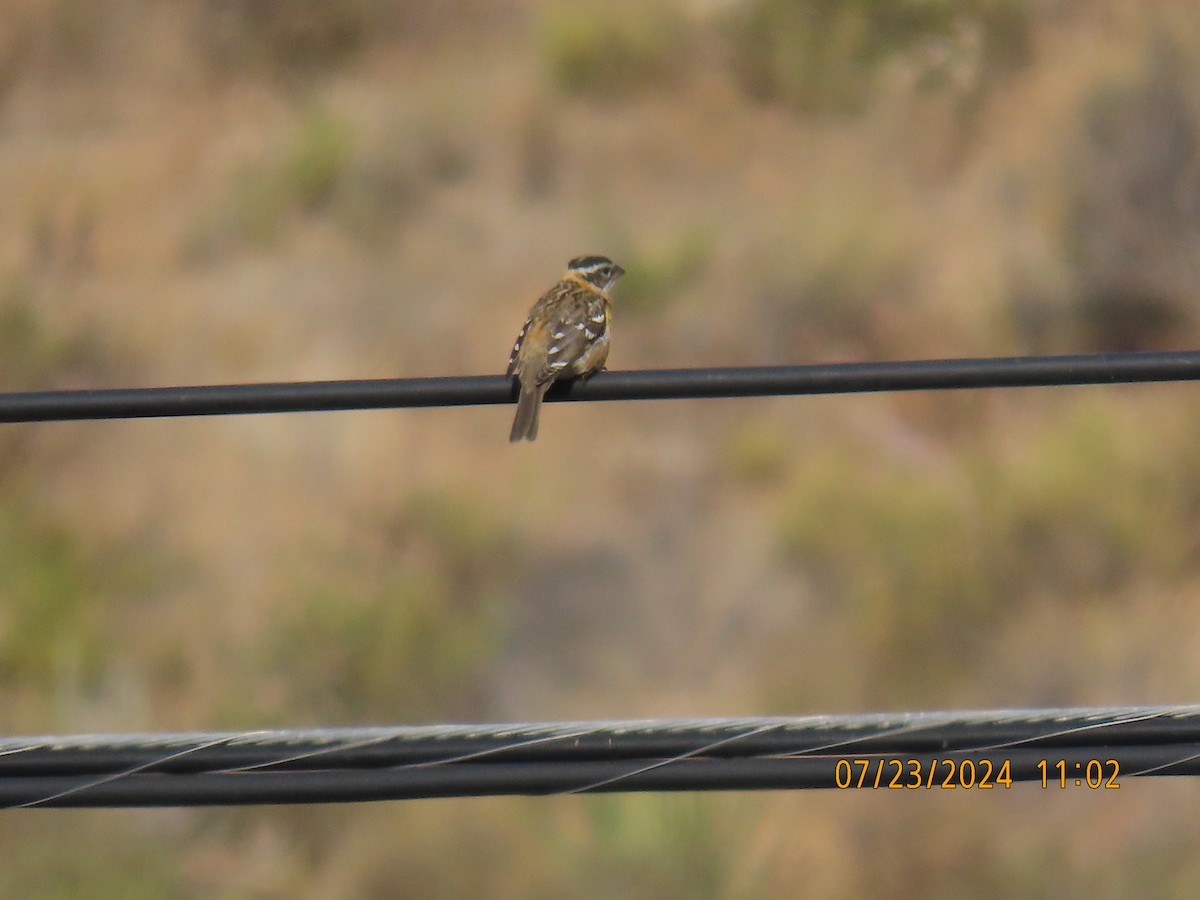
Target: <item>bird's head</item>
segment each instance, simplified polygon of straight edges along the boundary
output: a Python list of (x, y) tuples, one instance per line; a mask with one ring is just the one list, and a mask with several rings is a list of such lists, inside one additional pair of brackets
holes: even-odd
[(568, 263), (567, 276), (574, 278), (594, 287), (602, 292), (607, 290), (625, 273), (624, 269), (606, 257), (593, 255), (577, 257)]

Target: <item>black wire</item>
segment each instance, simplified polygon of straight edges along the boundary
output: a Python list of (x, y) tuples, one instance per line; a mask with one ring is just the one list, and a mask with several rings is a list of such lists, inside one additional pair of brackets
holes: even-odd
[[(988, 753), (907, 754), (901, 757), (860, 755), (849, 760), (838, 785), (837, 762), (847, 757), (689, 759), (639, 770), (615, 761), (532, 763), (479, 763), (439, 769), (321, 770), (311, 772), (215, 774), (204, 773), (181, 777), (138, 774), (80, 790), (77, 779), (27, 776), (0, 782), (0, 806), (121, 807), (331, 803), (478, 796), (541, 795), (582, 792), (711, 791), (856, 787), (859, 771), (866, 772), (862, 789), (942, 791), (951, 772), (945, 760), (956, 760), (955, 779), (965, 759), (973, 763), (969, 784), (958, 784), (958, 789), (979, 785), (987, 762), (991, 776), (986, 780), (993, 792), (1012, 789), (995, 778), (1002, 771), (1013, 783), (1040, 782), (1045, 774), (1052, 790), (1085, 789), (1081, 781), (1092, 778), (1091, 788), (1125, 784), (1143, 768), (1160, 767), (1155, 775), (1200, 775), (1200, 744), (1179, 748), (1146, 748), (1120, 753), (1101, 745), (1060, 752), (1025, 749)], [(1058, 765), (1062, 761), (1069, 776), (1061, 786)], [(1117, 768), (1107, 763), (1115, 757), (1121, 761)], [(1181, 750), (1189, 759), (1179, 762)]]
[(1008, 789), (997, 777), (1005, 773), (1013, 782), (1032, 781), (1085, 789), (1086, 781), (1124, 783), (1138, 775), (1200, 775), (1200, 706), (964, 713), (912, 713), (794, 718), (411, 727), (174, 735), (79, 736), (0, 740), (0, 806), (138, 806), (342, 802), (435, 797), (628, 791), (782, 789), (858, 786), (883, 789), (895, 784), (910, 789), (915, 763), (923, 790), (941, 789), (944, 779), (970, 760), (972, 781), (991, 771), (993, 790)]
[(1019, 711), (988, 713), (921, 713), (739, 719), (491, 725), (449, 725), (165, 735), (109, 735), (0, 740), (0, 778), (15, 774), (63, 774), (104, 773), (156, 763), (154, 771), (178, 773), (270, 767), (274, 768), (367, 767), (444, 763), (483, 757), (521, 762), (674, 757), (707, 746), (706, 756), (781, 755), (846, 748), (858, 752), (926, 752), (1022, 745), (1068, 746), (1096, 743), (1092, 730), (1102, 729), (1106, 745), (1200, 742), (1200, 707), (1135, 707), (1127, 709)]
[[(1062, 356), (884, 362), (765, 367), (604, 372), (587, 381), (555, 385), (546, 399), (586, 401), (710, 398), (917, 390), (1069, 385), (1200, 380), (1200, 350)], [(0, 422), (128, 418), (501, 404), (513, 402), (517, 393), (510, 378), (487, 376), (30, 392), (0, 394)]]

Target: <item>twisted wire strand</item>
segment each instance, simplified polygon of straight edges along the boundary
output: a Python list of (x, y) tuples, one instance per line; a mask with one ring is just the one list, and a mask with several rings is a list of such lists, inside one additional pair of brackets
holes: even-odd
[(178, 734), (83, 735), (0, 739), (0, 806), (178, 806), (228, 804), (326, 803), (435, 797), (663, 790), (799, 789), (836, 787), (839, 761), (914, 760), (924, 766), (944, 760), (1008, 763), (1013, 783), (1046, 777), (1045, 760), (1083, 766), (1094, 760), (1116, 761), (1122, 777), (1200, 774), (1200, 706), (964, 711), (764, 718), (448, 725)]

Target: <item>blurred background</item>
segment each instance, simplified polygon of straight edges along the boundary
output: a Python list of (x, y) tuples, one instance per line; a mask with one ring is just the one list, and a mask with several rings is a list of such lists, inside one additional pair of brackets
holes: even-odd
[[(1200, 329), (1200, 13), (1192, 2), (1106, 0), (680, 0), (655, 4), (469, 0), (0, 0), (0, 382), (5, 390), (500, 373), (527, 309), (575, 254), (608, 253), (630, 272), (615, 290), (614, 369), (1196, 347)], [(1200, 689), (1200, 404), (1191, 385), (865, 396), (549, 406), (536, 445), (509, 446), (510, 407), (0, 427), (0, 734), (1190, 702)], [(1183, 895), (1200, 877), (1195, 780), (1128, 782), (1117, 792), (785, 793), (431, 801), (338, 807), (9, 813), (0, 818), (0, 890), (7, 895), (117, 897), (531, 896), (728, 897), (789, 895)]]

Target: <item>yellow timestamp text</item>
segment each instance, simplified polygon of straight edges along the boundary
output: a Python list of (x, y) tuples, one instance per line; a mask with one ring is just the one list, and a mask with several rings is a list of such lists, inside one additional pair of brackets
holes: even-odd
[(1012, 761), (1008, 759), (958, 759), (952, 758), (934, 759), (871, 757), (858, 759), (842, 758), (835, 762), (834, 781), (838, 789), (899, 789), (903, 790), (962, 789), (989, 790), (997, 788), (1010, 789), (1015, 781), (1035, 781), (1044, 789), (1076, 787), (1111, 790), (1119, 788), (1120, 763), (1115, 759), (1057, 760), (1047, 759), (1037, 760), (1031, 773), (1026, 760), (1018, 777), (1014, 778)]
[(995, 763), (988, 759), (936, 759), (926, 760), (876, 757), (868, 759), (839, 759), (835, 765), (835, 783), (838, 788), (935, 789), (993, 789), (997, 786), (1009, 789), (1013, 782), (1010, 761), (1006, 759)]
[(1055, 761), (1041, 760), (1037, 762), (1036, 767), (1040, 775), (1041, 788), (1057, 787), (1064, 790), (1071, 786), (1095, 789), (1119, 789), (1120, 764), (1116, 759), (1089, 759), (1081, 761), (1069, 761), (1061, 759)]

